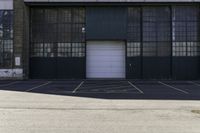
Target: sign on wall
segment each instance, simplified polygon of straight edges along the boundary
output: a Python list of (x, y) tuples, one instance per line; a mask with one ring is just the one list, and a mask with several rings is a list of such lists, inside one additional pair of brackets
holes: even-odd
[(21, 58), (19, 57), (15, 57), (15, 66), (20, 66), (21, 64)]

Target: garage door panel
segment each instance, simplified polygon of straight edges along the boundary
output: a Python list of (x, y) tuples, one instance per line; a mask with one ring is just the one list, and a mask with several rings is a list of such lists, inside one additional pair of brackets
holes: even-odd
[[(95, 50), (99, 49), (102, 50), (106, 50), (107, 51), (111, 49), (114, 50), (119, 50), (124, 47), (120, 46), (117, 48), (114, 46), (108, 46), (110, 47), (106, 46), (92, 46), (89, 48), (87, 49)], [(97, 43), (97, 45), (102, 45), (98, 43)]]
[(112, 75), (108, 73), (89, 73), (91, 74), (87, 75), (88, 77), (97, 78), (111, 78), (116, 77), (121, 78), (117, 76), (123, 74), (121, 73), (113, 73)]
[[(111, 62), (112, 60), (112, 65), (114, 63), (120, 63), (119, 59), (115, 58), (113, 59), (98, 59), (98, 63), (95, 63), (95, 64), (91, 62), (90, 64), (93, 65), (94, 64), (95, 65), (99, 64), (102, 65), (101, 61), (102, 62)], [(89, 58), (88, 59), (89, 61)], [(105, 63), (105, 65), (106, 65), (106, 64)], [(120, 65), (121, 64), (119, 64), (119, 65)]]
[[(120, 73), (119, 71), (122, 70), (118, 68), (107, 68), (107, 67), (102, 67), (101, 69), (98, 69), (98, 71), (95, 71), (96, 69), (92, 69), (90, 70), (91, 71), (91, 73), (105, 73), (105, 71), (109, 71), (114, 73)], [(123, 73), (123, 72), (120, 72)], [(94, 72), (93, 72), (94, 71)]]
[[(102, 56), (102, 59), (105, 55), (106, 58), (111, 58), (117, 56), (123, 56), (124, 54), (121, 50), (115, 51), (111, 50), (113, 49), (107, 51), (103, 51), (105, 50), (98, 49), (98, 52), (97, 50), (93, 51), (91, 48), (91, 52), (86, 55), (97, 56)], [(109, 52), (112, 51), (112, 53)], [(110, 56), (112, 57), (107, 57)], [(100, 51), (102, 52), (99, 52)]]
[(123, 67), (125, 66), (123, 64), (117, 65), (120, 63), (114, 63), (111, 65), (107, 64), (111, 62), (102, 62), (104, 63), (108, 63), (106, 64), (101, 64), (103, 63), (95, 64), (88, 64), (87, 67), (91, 67), (88, 69), (93, 70), (97, 69), (98, 66), (98, 70), (105, 69), (112, 69), (112, 68), (121, 70), (122, 66)]
[(87, 44), (87, 78), (125, 78), (125, 46), (124, 42), (116, 41), (89, 41)]

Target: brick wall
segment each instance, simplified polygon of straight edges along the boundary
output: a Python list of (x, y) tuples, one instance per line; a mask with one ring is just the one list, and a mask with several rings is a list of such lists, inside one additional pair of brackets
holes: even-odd
[[(21, 79), (25, 79), (28, 78), (28, 70), (29, 66), (28, 64), (29, 56), (28, 52), (29, 54), (29, 8), (25, 5), (23, 0), (14, 0), (14, 60), (13, 64), (14, 68), (22, 69), (23, 70), (23, 74), (21, 78)], [(17, 64), (16, 59), (20, 59), (20, 64)]]

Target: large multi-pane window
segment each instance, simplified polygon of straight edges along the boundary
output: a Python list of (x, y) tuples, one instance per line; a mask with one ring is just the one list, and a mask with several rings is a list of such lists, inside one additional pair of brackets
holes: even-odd
[(134, 7), (132, 8), (128, 8), (128, 20), (127, 33), (128, 31), (127, 36), (127, 56), (130, 57), (136, 57), (141, 55), (141, 12), (140, 8), (136, 8)]
[(168, 7), (163, 6), (159, 7), (143, 7), (143, 49), (143, 56), (170, 56), (171, 54), (171, 31), (170, 24), (171, 26), (170, 12), (170, 8)]
[(128, 38), (127, 45), (127, 57), (131, 57), (143, 55), (144, 56), (171, 56), (171, 52), (173, 56), (199, 56), (200, 54), (200, 8), (197, 6), (172, 6), (172, 9), (168, 6), (151, 6), (149, 7), (145, 6), (143, 7), (134, 7), (128, 8), (128, 17), (127, 40)]
[(199, 44), (200, 38), (199, 28), (200, 20), (200, 12), (199, 7), (195, 6), (174, 6), (172, 9), (172, 20), (173, 30), (172, 34), (173, 42), (173, 56), (198, 56), (200, 51), (200, 42)]
[(13, 11), (9, 10), (0, 10), (0, 68), (8, 68), (12, 67), (13, 48)]
[(127, 45), (127, 55), (128, 57), (141, 56), (139, 55), (148, 56), (170, 56), (171, 54), (171, 23), (170, 8), (168, 7), (164, 7), (160, 6), (162, 7), (144, 7), (140, 8), (138, 7), (134, 7), (128, 8), (128, 23), (127, 36), (128, 40)]
[(35, 8), (31, 10), (31, 26), (32, 24), (31, 31), (31, 56), (34, 57), (84, 57), (85, 55), (85, 9), (83, 8), (61, 8), (37, 9)]

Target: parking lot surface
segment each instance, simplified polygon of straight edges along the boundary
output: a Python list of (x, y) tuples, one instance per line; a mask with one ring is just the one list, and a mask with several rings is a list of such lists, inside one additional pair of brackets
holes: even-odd
[(0, 81), (0, 133), (109, 133), (190, 133), (200, 133), (200, 90), (199, 81), (158, 81), (112, 80), (63, 80), (59, 81), (35, 80), (30, 80), (26, 81)]
[(150, 80), (97, 80), (28, 80), (26, 81), (0, 81), (0, 90), (15, 91), (27, 92), (34, 93), (53, 94), (58, 95), (75, 96), (88, 97), (98, 98), (113, 99), (169, 99), (192, 100), (200, 100), (200, 81), (174, 81), (168, 80), (164, 81)]
[(164, 81), (150, 80), (28, 80), (26, 81), (0, 81), (0, 90), (14, 91), (18, 91), (34, 93), (52, 94), (59, 95), (73, 96), (90, 97), (96, 98), (115, 99), (169, 99), (192, 100), (200, 100), (200, 81), (174, 81), (168, 80)]

